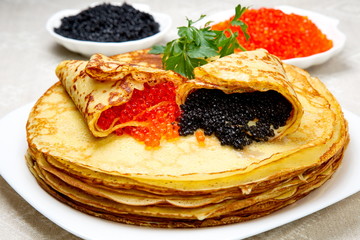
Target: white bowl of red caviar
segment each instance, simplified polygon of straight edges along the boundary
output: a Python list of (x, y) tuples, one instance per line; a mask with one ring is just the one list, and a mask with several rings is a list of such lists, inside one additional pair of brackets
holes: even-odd
[[(316, 65), (322, 64), (338, 53), (343, 49), (346, 40), (346, 36), (338, 29), (339, 20), (314, 12), (290, 6), (279, 6), (272, 8), (280, 10), (286, 14), (291, 14), (293, 13), (301, 16), (305, 16), (315, 24), (318, 29), (324, 34), (325, 34), (328, 39), (332, 41), (332, 47), (325, 51), (307, 56), (301, 57), (297, 57), (282, 59), (285, 63), (294, 65), (304, 69)], [(197, 23), (196, 26), (199, 27), (210, 21), (212, 26), (227, 20), (235, 14), (234, 9), (224, 11), (208, 16)], [(268, 49), (271, 54), (272, 52)]]
[[(145, 4), (139, 4), (131, 4), (134, 8), (150, 14), (159, 25), (159, 32), (151, 36), (142, 39), (120, 42), (100, 42), (74, 39), (67, 37), (65, 37), (55, 32), (54, 29), (60, 26), (62, 18), (75, 15), (86, 9), (65, 9), (56, 13), (49, 18), (46, 24), (46, 28), (47, 30), (57, 43), (63, 46), (69, 50), (83, 55), (88, 57), (96, 53), (100, 53), (109, 56), (123, 53), (148, 48), (161, 41), (166, 35), (166, 34), (170, 29), (172, 24), (172, 20), (170, 16), (163, 13), (151, 11), (150, 6)], [(119, 6), (123, 3), (110, 2), (111, 5)], [(102, 3), (93, 3), (87, 7), (93, 7)]]

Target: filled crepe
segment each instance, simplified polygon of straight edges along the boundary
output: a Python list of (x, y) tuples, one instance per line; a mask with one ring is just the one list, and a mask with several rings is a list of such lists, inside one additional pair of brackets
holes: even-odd
[[(200, 67), (194, 68), (195, 79), (189, 80), (179, 86), (177, 98), (179, 104), (186, 104), (189, 99), (189, 95), (197, 90), (202, 89), (201, 95), (194, 98), (205, 98), (204, 94), (208, 99), (200, 106), (205, 112), (209, 112), (213, 110), (212, 102), (226, 102), (227, 106), (220, 109), (222, 112), (226, 111), (226, 115), (233, 115), (236, 119), (229, 117), (225, 120), (227, 124), (222, 125), (226, 127), (234, 128), (238, 139), (241, 132), (245, 133), (244, 136), (248, 143), (254, 141), (273, 139), (284, 136), (297, 130), (299, 126), (303, 112), (302, 107), (292, 86), (288, 79), (282, 64), (278, 58), (270, 54), (266, 50), (261, 49), (254, 51), (240, 52), (224, 57)], [(270, 132), (271, 134), (257, 137), (249, 126), (254, 124), (253, 128), (257, 130), (263, 126), (263, 130)], [(200, 125), (206, 130), (217, 135), (225, 133), (219, 129), (215, 129), (205, 123)], [(189, 112), (184, 109), (182, 119), (194, 116), (184, 116)], [(225, 134), (223, 137), (226, 143), (226, 138), (231, 138), (231, 136)], [(251, 108), (252, 112), (245, 112), (246, 108)], [(204, 122), (211, 117), (203, 116)], [(234, 127), (241, 125), (245, 127)], [(239, 148), (244, 147), (240, 144)]]
[[(61, 81), (50, 88), (36, 103), (30, 114), (27, 125), (27, 138), (29, 149), (26, 157), (29, 168), (44, 189), (59, 200), (85, 213), (119, 222), (154, 227), (199, 227), (220, 225), (239, 222), (267, 215), (296, 201), (326, 182), (339, 166), (349, 138), (345, 119), (337, 101), (320, 81), (299, 68), (281, 63), (277, 58), (262, 50), (239, 53), (213, 61), (195, 70), (195, 79), (186, 79), (171, 71), (161, 70), (161, 57), (142, 51), (109, 57), (95, 55), (88, 61), (67, 61), (60, 64), (56, 71)], [(104, 129), (97, 126), (102, 114), (112, 108), (128, 104), (146, 88), (169, 83), (173, 86), (171, 98), (144, 109), (125, 124), (116, 117), (111, 118), (110, 129)], [(155, 147), (146, 148), (147, 142), (140, 139), (133, 133), (147, 128), (158, 117), (150, 112), (155, 109), (158, 114), (160, 107), (175, 103), (178, 108), (176, 118), (168, 122), (172, 132), (179, 131), (178, 135), (161, 135)], [(215, 117), (206, 113), (219, 106)], [(213, 99), (223, 99), (229, 106), (224, 106)], [(162, 112), (160, 120), (170, 115)], [(120, 97), (114, 101), (111, 92)], [(149, 130), (149, 136), (159, 136)], [(152, 116), (151, 121), (141, 115)], [(172, 105), (167, 110), (175, 110)], [(234, 101), (239, 107), (233, 106)], [(118, 129), (123, 129), (120, 135)]]
[(88, 61), (64, 61), (56, 68), (56, 73), (62, 84), (85, 119), (91, 132), (98, 137), (104, 137), (116, 130), (128, 126), (136, 126), (140, 124), (138, 120), (126, 121), (116, 124), (118, 119), (113, 119), (107, 127), (100, 127), (98, 123), (99, 119), (104, 111), (113, 107), (121, 105), (129, 101), (133, 94), (134, 90), (143, 90), (145, 83), (151, 86), (161, 83), (170, 82), (177, 86), (183, 82), (184, 78), (180, 75), (172, 71), (167, 71), (149, 66), (146, 62), (145, 66), (140, 62), (135, 63), (136, 60), (129, 64), (132, 58), (127, 56), (122, 57), (118, 60), (109, 58), (100, 54), (96, 54)]

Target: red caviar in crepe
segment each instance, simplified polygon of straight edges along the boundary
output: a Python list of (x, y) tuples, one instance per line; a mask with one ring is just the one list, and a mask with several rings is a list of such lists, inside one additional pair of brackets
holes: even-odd
[[(178, 127), (176, 121), (180, 113), (180, 109), (176, 102), (176, 88), (186, 79), (177, 73), (147, 66), (143, 66), (141, 62), (138, 64), (128, 64), (126, 58), (118, 59), (109, 58), (103, 55), (97, 54), (92, 57), (89, 61), (65, 61), (60, 64), (56, 71), (62, 83), (82, 113), (95, 137), (104, 137), (114, 132), (119, 135), (127, 134), (144, 143), (150, 147), (158, 147), (162, 139), (170, 140), (178, 137)], [(74, 69), (73, 73), (69, 74), (68, 68)]]
[(177, 119), (180, 115), (180, 110), (175, 100), (175, 85), (171, 82), (165, 82), (152, 86), (152, 87), (145, 83), (143, 90), (135, 89), (130, 100), (127, 103), (107, 109), (101, 115), (98, 121), (98, 125), (101, 129), (106, 130), (114, 123), (117, 124), (123, 124), (128, 122), (135, 121), (140, 125), (137, 126), (128, 126), (115, 130), (116, 135), (129, 134), (139, 141), (144, 142), (147, 146), (154, 147), (159, 146), (161, 138), (173, 139), (179, 136), (178, 131)]

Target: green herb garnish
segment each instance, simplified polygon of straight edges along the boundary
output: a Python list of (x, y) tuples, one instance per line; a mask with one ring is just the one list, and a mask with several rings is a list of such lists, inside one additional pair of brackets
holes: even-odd
[[(178, 28), (178, 34), (179, 38), (171, 41), (166, 44), (166, 46), (154, 46), (149, 52), (153, 54), (163, 54), (162, 61), (163, 65), (166, 70), (172, 70), (188, 78), (193, 78), (194, 76), (193, 70), (196, 67), (206, 64), (210, 58), (217, 56), (222, 57), (234, 53), (235, 49), (245, 50), (237, 41), (238, 32), (234, 33), (231, 29), (227, 29), (224, 31), (211, 30), (210, 22), (206, 23), (205, 26), (198, 29), (192, 25), (203, 19), (206, 15), (202, 15), (198, 20), (194, 21), (187, 19), (188, 25), (184, 26)], [(242, 7), (239, 4), (235, 9), (235, 15), (233, 19), (229, 24), (232, 25), (240, 26), (247, 40), (249, 37), (247, 30), (247, 25), (239, 19), (243, 13), (247, 10), (247, 7)]]

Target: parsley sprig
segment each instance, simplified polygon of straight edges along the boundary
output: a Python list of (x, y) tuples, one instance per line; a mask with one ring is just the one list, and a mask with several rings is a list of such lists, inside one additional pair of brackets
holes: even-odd
[[(193, 68), (206, 64), (211, 58), (217, 56), (222, 57), (234, 53), (235, 49), (239, 49), (246, 51), (239, 43), (237, 40), (238, 32), (234, 32), (229, 28), (223, 31), (212, 30), (210, 26), (211, 22), (206, 23), (204, 27), (200, 28), (197, 28), (193, 25), (203, 19), (206, 15), (202, 15), (198, 20), (194, 21), (187, 19), (188, 25), (184, 26), (178, 28), (178, 36), (180, 37), (169, 42), (164, 46), (157, 45), (151, 49), (150, 53), (155, 54), (163, 54), (162, 59), (163, 66), (167, 70), (172, 70), (190, 79), (194, 77)], [(235, 9), (235, 16), (229, 25), (240, 26), (240, 27), (247, 41), (249, 35), (247, 32), (247, 25), (239, 19), (243, 13), (247, 10), (247, 7), (243, 7), (239, 4)]]

